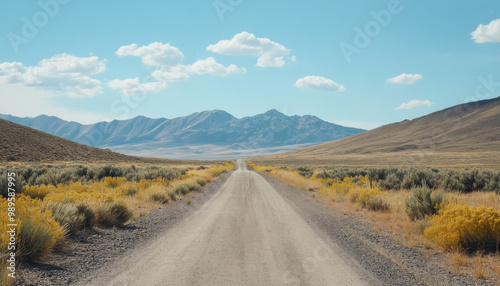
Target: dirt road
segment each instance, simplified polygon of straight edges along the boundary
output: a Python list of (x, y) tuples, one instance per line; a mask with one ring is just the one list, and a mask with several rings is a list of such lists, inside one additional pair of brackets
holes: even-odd
[(237, 169), (215, 195), (197, 211), (181, 223), (165, 232), (161, 237), (147, 247), (98, 272), (96, 277), (88, 284), (95, 285), (305, 285), (375, 285), (380, 284), (377, 280), (343, 252), (336, 244), (329, 242), (325, 235), (314, 230), (276, 191), (267, 181), (255, 172), (247, 171), (245, 164), (239, 160)]

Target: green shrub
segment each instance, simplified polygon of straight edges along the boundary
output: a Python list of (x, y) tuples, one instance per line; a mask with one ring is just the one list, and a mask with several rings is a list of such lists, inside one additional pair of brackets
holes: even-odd
[(193, 191), (198, 191), (202, 188), (198, 185), (187, 185), (188, 189), (190, 192)]
[(122, 226), (126, 222), (131, 219), (132, 213), (129, 209), (126, 204), (119, 202), (106, 202), (100, 204), (97, 211), (98, 223), (101, 225), (110, 227), (113, 226)]
[(68, 234), (75, 234), (75, 232), (84, 229), (90, 229), (94, 227), (96, 223), (96, 216), (94, 211), (86, 203), (81, 202), (79, 203), (53, 203), (48, 205), (47, 208), (51, 210), (53, 219), (59, 223), (64, 229)]
[(184, 195), (188, 193), (189, 191), (189, 187), (186, 185), (184, 184), (179, 186), (175, 189), (175, 193), (178, 195), (182, 195), (180, 194)]
[(81, 202), (76, 205), (77, 210), (77, 214), (82, 217), (82, 223), (81, 228), (84, 229), (89, 229), (93, 228), (96, 224), (97, 220), (96, 222), (97, 217), (95, 211), (87, 204), (83, 202)]
[(166, 192), (162, 191), (157, 191), (159, 192), (156, 192), (151, 195), (151, 199), (155, 202), (162, 204), (164, 204), (168, 203), (168, 195)]
[(202, 187), (206, 185), (206, 180), (202, 178), (197, 178), (196, 180), (197, 184), (198, 184)]
[(168, 195), (172, 201), (176, 201), (176, 192), (173, 190), (172, 190), (168, 192)]
[(436, 174), (432, 170), (428, 169), (416, 168), (409, 168), (407, 173), (402, 182), (402, 187), (405, 189), (411, 189), (415, 187), (419, 187), (438, 188), (438, 182), (436, 178)]
[(444, 195), (440, 192), (436, 192), (433, 196), (431, 190), (427, 187), (419, 187), (413, 188), (412, 192), (412, 196), (405, 200), (405, 210), (407, 214), (412, 221), (421, 220), (427, 218), (427, 217), (436, 213), (438, 209), (438, 205), (444, 200)]
[(55, 246), (57, 242), (51, 229), (44, 224), (38, 224), (29, 218), (23, 218), (17, 240), (18, 254), (19, 259), (25, 261), (34, 262), (39, 260), (51, 250)]
[(314, 171), (314, 170), (308, 167), (306, 167), (300, 166), (302, 167), (298, 167), (297, 170), (300, 173), (298, 174), (307, 178), (309, 178), (313, 175)]
[(381, 188), (382, 188), (386, 190), (400, 190), (401, 188), (401, 180), (396, 173), (390, 173), (385, 180), (381, 182), (380, 183)]
[(390, 205), (380, 196), (375, 196), (369, 198), (366, 203), (366, 208), (372, 211), (387, 211), (390, 209)]

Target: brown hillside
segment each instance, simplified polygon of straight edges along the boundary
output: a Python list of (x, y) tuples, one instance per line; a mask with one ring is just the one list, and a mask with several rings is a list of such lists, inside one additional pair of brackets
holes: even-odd
[(164, 164), (182, 162), (181, 161), (161, 159), (147, 158), (129, 156), (107, 150), (92, 147), (80, 144), (11, 122), (6, 120), (0, 119), (0, 161), (33, 162), (127, 162), (162, 163)]
[(500, 165), (500, 97), (494, 99), (462, 104), (427, 115), (413, 120), (409, 120), (387, 125), (350, 137), (285, 153), (281, 154), (253, 159), (257, 162), (303, 163), (320, 165), (331, 164), (359, 166), (364, 165), (392, 165), (396, 164), (407, 165), (458, 166), (483, 166), (496, 167)]

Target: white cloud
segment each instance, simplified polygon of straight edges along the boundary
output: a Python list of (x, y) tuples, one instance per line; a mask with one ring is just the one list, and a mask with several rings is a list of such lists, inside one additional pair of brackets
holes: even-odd
[(176, 65), (178, 66), (170, 67), (163, 67), (154, 71), (152, 74), (152, 77), (160, 81), (169, 82), (180, 81), (189, 79), (190, 76), (186, 69), (186, 67), (182, 65)]
[(398, 110), (404, 109), (407, 110), (414, 109), (414, 108), (422, 106), (433, 106), (431, 105), (435, 104), (428, 100), (412, 100), (407, 103), (403, 103), (395, 109)]
[(245, 68), (241, 69), (236, 66), (237, 65), (232, 64), (226, 67), (221, 64), (217, 63), (213, 56), (203, 60), (199, 60), (193, 64), (186, 67), (187, 71), (191, 74), (205, 75), (222, 76), (228, 76), (234, 73), (241, 72), (239, 71), (245, 72)]
[(238, 33), (230, 40), (220, 40), (217, 44), (208, 46), (207, 50), (220, 54), (228, 55), (247, 56), (255, 56), (259, 58), (256, 66), (263, 67), (281, 67), (285, 65), (284, 57), (290, 54), (290, 50), (281, 45), (266, 38), (258, 38), (253, 34), (246, 32)]
[(396, 76), (397, 77), (387, 79), (387, 82), (397, 84), (413, 84), (418, 80), (424, 79), (423, 78), (423, 76), (419, 74), (409, 74), (403, 73), (403, 74)]
[(156, 42), (145, 46), (139, 47), (135, 44), (128, 45), (120, 47), (115, 53), (119, 56), (140, 56), (144, 65), (158, 67), (152, 72), (151, 76), (159, 82), (140, 83), (137, 78), (121, 80), (117, 79), (107, 83), (110, 88), (121, 90), (124, 95), (143, 94), (158, 92), (166, 87), (166, 83), (170, 82), (186, 80), (193, 74), (202, 75), (227, 76), (239, 72), (245, 72), (245, 68), (240, 68), (233, 64), (226, 67), (219, 63), (212, 57), (197, 61), (190, 65), (183, 65), (182, 63), (184, 56), (179, 49), (169, 44)]
[(138, 47), (137, 44), (133, 44), (120, 47), (115, 53), (119, 56), (136, 56), (141, 57), (143, 64), (149, 66), (174, 66), (181, 63), (184, 58), (183, 53), (177, 48), (172, 46), (168, 43), (164, 44), (160, 42), (155, 42), (145, 46)]
[(102, 91), (102, 83), (98, 80), (90, 77), (93, 75), (101, 73), (106, 70), (105, 61), (99, 61), (98, 56), (84, 57), (78, 57), (66, 54), (60, 54), (51, 58), (40, 61), (37, 66), (25, 66), (21, 63), (17, 62), (5, 62), (0, 64), (0, 82), (12, 84), (18, 83), (30, 87), (37, 87), (60, 94), (75, 98), (90, 97), (94, 96)]
[(232, 74), (247, 71), (243, 68), (240, 68), (235, 65), (224, 66), (216, 61), (212, 56), (208, 58), (203, 60), (199, 60), (191, 65), (178, 65), (171, 67), (163, 67), (160, 69), (156, 70), (151, 74), (154, 78), (160, 81), (164, 81), (168, 82), (186, 80), (193, 74), (202, 75), (223, 76), (221, 77), (229, 76)]
[(108, 83), (108, 86), (113, 89), (117, 90), (119, 89), (125, 95), (141, 95), (159, 92), (167, 86), (166, 82), (154, 82), (140, 83), (138, 78), (130, 78), (123, 80), (115, 79)]
[(475, 43), (499, 42), (500, 42), (500, 19), (496, 19), (491, 22), (487, 25), (482, 25), (482, 24), (477, 27), (476, 30), (471, 33), (473, 39)]
[(303, 88), (308, 88), (317, 90), (330, 91), (336, 91), (341, 92), (345, 91), (345, 87), (333, 81), (333, 80), (318, 76), (306, 76), (306, 77), (298, 79), (295, 84), (296, 87)]

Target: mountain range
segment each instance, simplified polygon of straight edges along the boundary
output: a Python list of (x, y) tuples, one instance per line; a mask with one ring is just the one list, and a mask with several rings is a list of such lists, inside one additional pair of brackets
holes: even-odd
[(0, 118), (54, 135), (69, 140), (94, 147), (107, 148), (124, 154), (162, 158), (181, 159), (224, 159), (263, 155), (286, 151), (330, 141), (354, 135), (366, 131), (361, 129), (345, 127), (324, 121), (314, 116), (287, 116), (273, 109), (265, 113), (250, 117), (246, 117), (239, 119), (224, 111), (214, 110), (195, 113), (188, 116), (171, 119), (162, 118), (154, 119), (140, 116), (127, 120), (117, 120), (86, 125), (75, 122), (68, 122), (56, 117), (43, 115), (34, 118), (28, 117), (22, 118), (9, 115), (0, 115)]

